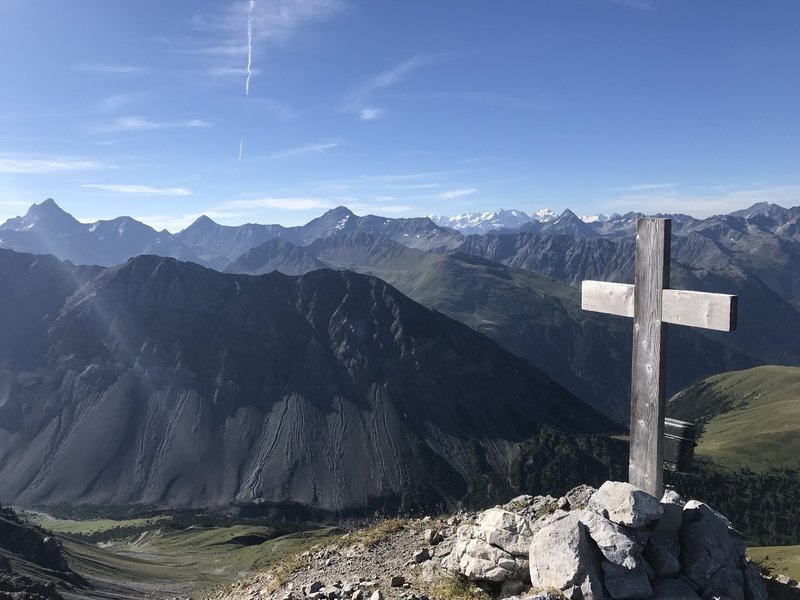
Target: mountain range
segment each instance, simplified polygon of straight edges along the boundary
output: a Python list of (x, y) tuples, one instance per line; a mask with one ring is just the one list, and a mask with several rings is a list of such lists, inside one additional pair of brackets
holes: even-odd
[[(563, 286), (552, 294), (560, 307), (568, 296), (573, 307), (548, 320), (535, 304), (540, 296), (531, 294), (520, 304), (522, 288), (495, 286), (508, 292), (508, 300), (472, 293), (482, 285), (470, 279), (492, 273), (496, 281), (499, 265), (518, 269), (503, 281), (519, 281), (519, 269), (540, 274), (576, 288), (584, 278), (628, 282), (633, 278), (635, 224), (640, 212), (587, 222), (568, 210), (557, 216), (543, 213), (516, 229), (502, 228), (483, 235), (465, 235), (424, 218), (395, 219), (372, 216), (359, 217), (341, 206), (300, 227), (248, 224), (236, 227), (222, 226), (203, 216), (181, 233), (158, 232), (127, 217), (81, 225), (49, 199), (0, 226), (0, 246), (31, 253), (48, 253), (79, 264), (116, 265), (126, 257), (147, 253), (187, 260), (229, 272), (260, 274), (276, 270), (294, 276), (325, 267), (350, 269), (383, 277), (419, 301), (485, 332), (517, 355), (533, 361), (574, 392), (622, 423), (627, 419), (627, 321), (584, 314), (575, 308), (576, 295)], [(675, 286), (740, 295), (739, 331), (731, 334), (674, 330), (677, 339), (693, 350), (673, 351), (669, 390), (673, 391), (715, 371), (755, 366), (764, 362), (799, 364), (800, 352), (794, 341), (800, 336), (800, 282), (792, 275), (800, 270), (800, 239), (797, 235), (800, 208), (785, 208), (761, 202), (746, 210), (701, 220), (684, 215), (671, 215), (674, 230), (672, 279)], [(604, 330), (614, 330), (614, 348), (619, 347), (618, 376), (608, 377), (609, 369), (593, 358), (575, 332), (584, 323), (603, 323)], [(467, 255), (494, 263), (494, 267), (466, 269), (449, 283), (448, 293), (434, 275), (412, 281), (411, 273), (424, 271), (442, 257)], [(338, 257), (316, 255), (327, 240), (350, 239), (339, 246)], [(489, 212), (486, 221), (502, 217), (529, 218), (519, 210)], [(436, 299), (449, 294), (462, 302), (458, 308)], [(507, 307), (530, 305), (528, 311), (496, 310), (498, 302)], [(708, 338), (718, 343), (717, 350), (699, 351)], [(352, 254), (347, 261), (340, 252), (347, 246)], [(530, 336), (531, 323), (543, 324)], [(545, 324), (550, 342), (542, 343)]]
[[(424, 252), (406, 247), (383, 237), (360, 233), (322, 238), (305, 247), (298, 247), (282, 240), (273, 240), (253, 249), (229, 265), (226, 271), (256, 275), (274, 270), (297, 274), (324, 267), (356, 271), (381, 278), (423, 305), (441, 312), (489, 336), (516, 355), (527, 359), (592, 406), (620, 422), (627, 422), (631, 353), (630, 326), (623, 319), (586, 313), (580, 310), (579, 290), (541, 274), (461, 253), (448, 254)], [(759, 359), (688, 329), (676, 329), (671, 339), (668, 390), (676, 392), (705, 374), (761, 364)], [(604, 347), (605, 353), (595, 352)]]
[[(82, 225), (49, 199), (0, 227), (0, 273), (5, 284), (0, 294), (0, 494), (23, 503), (81, 502), (148, 502), (173, 505), (220, 504), (234, 500), (302, 503), (334, 510), (391, 503), (395, 506), (457, 501), (488, 478), (501, 482), (518, 446), (542, 424), (578, 433), (618, 430), (629, 414), (630, 321), (580, 310), (578, 285), (584, 278), (628, 282), (633, 279), (636, 212), (597, 220), (581, 219), (571, 212), (469, 236), (425, 218), (360, 217), (340, 206), (301, 226), (260, 225), (222, 226), (203, 216), (181, 233), (158, 232), (128, 217)], [(800, 267), (799, 209), (761, 203), (748, 210), (701, 220), (673, 214), (672, 286), (739, 295), (739, 330), (729, 334), (670, 327), (667, 389), (671, 394), (707, 375), (771, 363), (800, 364), (800, 286), (795, 275)]]
[(455, 502), (471, 492), (485, 476), (503, 479), (518, 446), (544, 425), (576, 433), (616, 432), (620, 429), (525, 360), (514, 357), (490, 339), (437, 312), (426, 309), (375, 277), (322, 268), (297, 278), (275, 273), (258, 277), (220, 273), (194, 264), (155, 256), (140, 256), (115, 267), (81, 267), (49, 257), (0, 250), (0, 298), (0, 491), (4, 501), (25, 505), (67, 502), (176, 505), (219, 505), (237, 501), (295, 502), (335, 511), (389, 504), (399, 508)]

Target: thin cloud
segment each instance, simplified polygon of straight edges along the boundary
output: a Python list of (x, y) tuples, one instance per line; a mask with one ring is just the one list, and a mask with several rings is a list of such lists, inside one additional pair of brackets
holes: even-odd
[(71, 67), (73, 71), (91, 73), (114, 74), (131, 74), (135, 75), (147, 73), (149, 70), (145, 67), (130, 65), (100, 64), (76, 64)]
[(357, 202), (347, 204), (349, 209), (358, 214), (369, 214), (372, 210), (379, 214), (402, 214), (410, 212), (415, 208), (408, 205), (384, 205), (382, 204), (376, 205), (368, 203)]
[(199, 119), (176, 121), (154, 121), (145, 117), (137, 116), (125, 116), (117, 119), (110, 123), (97, 125), (90, 129), (94, 133), (114, 133), (144, 131), (150, 131), (166, 129), (191, 128), (209, 128), (213, 126), (210, 122)]
[(393, 189), (418, 190), (431, 189), (437, 188), (442, 186), (438, 183), (421, 183), (419, 184), (390, 184), (385, 187)]
[(0, 199), (0, 207), (26, 207), (30, 206), (33, 202), (21, 200)]
[(359, 119), (363, 121), (371, 121), (376, 120), (380, 118), (385, 114), (385, 110), (378, 108), (364, 107), (359, 110)]
[(298, 147), (292, 148), (272, 154), (268, 158), (278, 159), (298, 156), (308, 154), (318, 154), (339, 146), (339, 142), (330, 142), (328, 143), (323, 143), (309, 144)]
[(650, 11), (654, 9), (653, 3), (649, 0), (608, 0), (613, 3), (624, 5), (630, 8), (645, 11)]
[(399, 100), (411, 100), (444, 102), (449, 105), (454, 102), (499, 108), (506, 110), (528, 111), (540, 109), (544, 103), (519, 98), (514, 96), (482, 91), (462, 91), (458, 92), (442, 91), (423, 91), (421, 92), (393, 93), (387, 97)]
[(204, 212), (179, 215), (154, 215), (134, 216), (135, 219), (150, 226), (159, 231), (165, 229), (173, 233), (176, 233), (189, 226), (201, 216), (206, 216), (214, 220), (219, 220), (238, 219), (240, 214), (221, 211), (210, 210)]
[(159, 188), (144, 185), (130, 184), (84, 184), (80, 187), (94, 189), (120, 194), (127, 194), (157, 196), (188, 196), (192, 195), (192, 191), (183, 187)]
[(268, 208), (292, 211), (301, 211), (315, 209), (326, 209), (333, 208), (333, 205), (328, 201), (318, 198), (282, 198), (269, 197), (260, 199), (246, 200), (237, 200), (226, 203), (225, 207), (243, 209), (262, 208)]
[[(246, 76), (248, 72), (246, 67), (230, 66), (217, 66), (207, 69), (206, 73), (211, 76), (218, 77), (237, 77)], [(257, 69), (251, 69), (252, 74), (257, 74), (261, 72)]]
[(369, 121), (378, 119), (385, 114), (385, 110), (371, 105), (370, 98), (377, 92), (395, 86), (416, 71), (432, 62), (433, 58), (429, 56), (419, 55), (404, 61), (387, 70), (372, 77), (354, 91), (347, 100), (346, 105), (347, 109), (358, 113), (361, 120)]
[(281, 121), (289, 121), (298, 117), (299, 113), (287, 104), (270, 98), (260, 97), (262, 98), (251, 98), (249, 102), (261, 108), (275, 118)]
[(125, 94), (116, 94), (107, 96), (101, 99), (98, 103), (98, 108), (101, 112), (108, 113), (117, 111), (127, 107), (139, 100), (145, 98), (149, 94), (143, 93), (129, 93)]
[(478, 191), (477, 188), (471, 187), (465, 188), (459, 188), (442, 192), (439, 197), (446, 200), (458, 198), (474, 194)]
[(678, 189), (645, 191), (627, 193), (615, 198), (604, 201), (604, 212), (620, 212), (637, 211), (649, 214), (666, 213), (680, 213), (689, 214), (697, 218), (704, 218), (717, 214), (726, 214), (733, 211), (747, 208), (758, 202), (765, 201), (786, 206), (800, 205), (800, 184), (742, 188), (720, 191), (712, 187), (693, 191), (683, 191)]
[(98, 169), (103, 168), (104, 164), (98, 161), (78, 158), (33, 156), (0, 154), (0, 173), (9, 174), (49, 174)]
[[(272, 0), (256, 3), (251, 7), (249, 0), (232, 2), (223, 9), (197, 15), (192, 20), (193, 28), (202, 34), (198, 41), (200, 46), (190, 49), (189, 53), (213, 61), (208, 67), (223, 72), (227, 69), (244, 68), (249, 55), (252, 64), (253, 55), (266, 45), (287, 43), (303, 25), (326, 20), (345, 9), (348, 4), (343, 0)], [(250, 41), (242, 32), (250, 32)]]
[(677, 187), (677, 183), (645, 183), (641, 184), (633, 184), (621, 187), (616, 189), (620, 191), (627, 191), (636, 192), (668, 189)]

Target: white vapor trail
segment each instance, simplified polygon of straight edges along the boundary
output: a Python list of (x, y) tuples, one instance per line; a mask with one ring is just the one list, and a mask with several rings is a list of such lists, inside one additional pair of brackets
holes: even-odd
[(247, 68), (246, 87), (245, 85), (246, 96), (249, 96), (251, 78), (252, 76), (252, 60), (253, 38), (253, 14), (255, 6), (255, 0), (249, 0), (249, 9), (247, 25), (247, 39), (248, 43)]
[[(247, 78), (244, 83), (244, 93), (245, 97), (250, 96), (250, 80), (253, 76), (253, 10), (255, 10), (256, 4), (256, 0), (250, 0), (250, 9), (247, 14)], [(239, 160), (242, 160), (242, 151), (244, 148), (244, 135), (239, 142)]]
[[(247, 24), (247, 65), (246, 69), (247, 73), (245, 85), (245, 89), (246, 97), (249, 97), (251, 79), (252, 77), (253, 39), (253, 14), (255, 7), (255, 0), (249, 0), (249, 8)], [(243, 152), (243, 136), (241, 137), (238, 160), (241, 161)]]

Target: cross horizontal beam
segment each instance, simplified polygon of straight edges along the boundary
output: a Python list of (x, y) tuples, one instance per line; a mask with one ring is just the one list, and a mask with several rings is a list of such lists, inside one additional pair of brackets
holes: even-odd
[[(662, 321), (666, 323), (703, 328), (721, 331), (735, 331), (737, 323), (737, 311), (738, 297), (733, 295), (669, 289), (663, 289), (662, 294)], [(583, 281), (581, 298), (582, 309), (592, 311), (630, 317), (634, 317), (634, 285), (596, 281)]]

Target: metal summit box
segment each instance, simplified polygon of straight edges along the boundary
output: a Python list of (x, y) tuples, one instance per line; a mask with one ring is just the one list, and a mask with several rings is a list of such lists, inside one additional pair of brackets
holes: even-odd
[(696, 445), (697, 429), (695, 424), (666, 417), (664, 425), (664, 468), (671, 471), (687, 472), (691, 469), (693, 458), (694, 449)]

